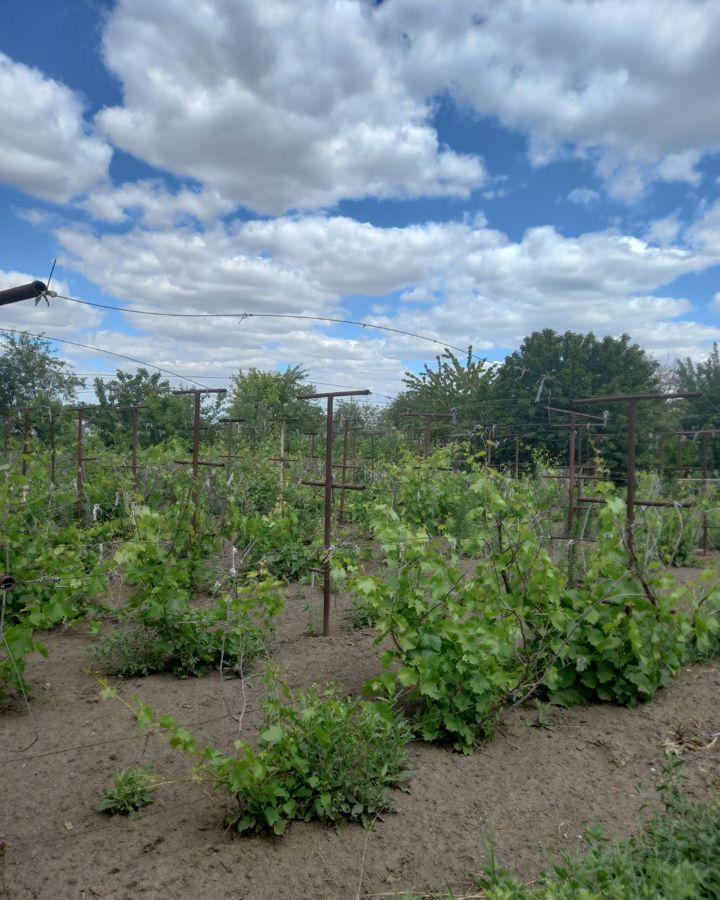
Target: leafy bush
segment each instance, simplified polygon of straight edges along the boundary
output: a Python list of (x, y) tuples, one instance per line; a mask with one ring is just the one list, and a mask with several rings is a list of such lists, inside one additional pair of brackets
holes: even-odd
[(144, 675), (167, 670), (181, 677), (201, 675), (221, 667), (242, 673), (263, 651), (269, 642), (276, 618), (283, 607), (282, 597), (272, 579), (249, 581), (234, 595), (220, 596), (210, 608), (193, 607), (184, 597), (172, 599), (163, 605), (156, 600), (152, 604), (131, 609), (119, 628), (106, 635), (94, 652), (95, 659), (105, 673), (126, 676)]
[(132, 815), (140, 808), (153, 802), (150, 772), (150, 766), (140, 768), (131, 768), (123, 771), (117, 770), (114, 775), (114, 781), (112, 787), (104, 787), (102, 794), (102, 799), (97, 808), (100, 811), (115, 815), (121, 814)]
[[(315, 687), (288, 705), (275, 700), (268, 703), (257, 751), (243, 741), (237, 741), (237, 756), (229, 757), (212, 748), (199, 749), (192, 736), (169, 716), (156, 717), (153, 711), (136, 699), (134, 710), (140, 726), (160, 728), (169, 733), (171, 745), (203, 759), (205, 771), (217, 787), (229, 794), (237, 804), (237, 810), (229, 815), (228, 824), (241, 833), (253, 832), (282, 834), (291, 822), (316, 820), (335, 825), (342, 821), (360, 821), (368, 827), (378, 815), (393, 808), (390, 790), (401, 785), (408, 776), (406, 746), (411, 737), (408, 727), (387, 704), (338, 697), (332, 686), (324, 691)], [(103, 696), (112, 696), (116, 692), (106, 687)]]
[(248, 548), (245, 558), (246, 564), (251, 566), (261, 564), (275, 577), (291, 580), (306, 572), (309, 566), (317, 559), (318, 551), (312, 542), (320, 520), (316, 515), (310, 526), (306, 523), (301, 523), (299, 513), (287, 506), (283, 516), (277, 514), (245, 517), (241, 515), (234, 516), (232, 540), (238, 547)]
[(384, 553), (384, 569), (380, 576), (355, 576), (350, 585), (365, 607), (377, 618), (378, 642), (390, 637), (395, 648), (383, 654), (383, 665), (389, 670), (369, 684), (370, 690), (387, 694), (414, 710), (413, 724), (425, 740), (450, 739), (456, 749), (471, 752), (478, 739), (490, 734), (507, 692), (516, 686), (520, 672), (514, 649), (520, 635), (514, 616), (505, 614), (482, 589), (479, 580), (465, 577), (452, 556), (447, 554), (423, 531), (401, 523), (396, 513), (387, 508), (378, 508), (375, 533)]
[(624, 502), (608, 486), (606, 503), (599, 508), (599, 542), (573, 566), (553, 562), (543, 545), (544, 522), (527, 496), (527, 488), (481, 472), (471, 481), (471, 491), (481, 501), (467, 513), (475, 532), (461, 541), (464, 551), (481, 560), (473, 575), (462, 570), (454, 553), (454, 537), (431, 539), (425, 530), (403, 522), (390, 507), (377, 506), (373, 529), (383, 554), (382, 570), (376, 575), (356, 575), (348, 581), (360, 608), (376, 616), (379, 642), (390, 637), (393, 647), (382, 656), (386, 672), (368, 686), (412, 708), (415, 729), (427, 740), (451, 739), (455, 748), (470, 753), (478, 739), (488, 736), (505, 708), (543, 689), (555, 703), (607, 701), (630, 705), (649, 699), (689, 661), (692, 652), (711, 652), (720, 632), (715, 588), (700, 602), (686, 586), (680, 587), (652, 561), (624, 542)]
[(200, 675), (222, 666), (240, 671), (261, 653), (268, 641), (283, 604), (279, 583), (262, 573), (247, 571), (243, 582), (234, 585), (229, 592), (216, 598), (208, 608), (191, 605), (190, 585), (192, 581), (187, 561), (178, 559), (171, 549), (162, 546), (159, 539), (165, 525), (163, 518), (145, 507), (136, 511), (137, 535), (116, 553), (115, 560), (129, 568), (128, 578), (136, 587), (121, 618), (120, 628), (106, 635), (95, 652), (95, 657), (105, 672), (123, 675), (141, 675), (168, 670), (182, 677)]
[(564, 854), (561, 860), (531, 889), (504, 870), (491, 871), (479, 884), (488, 900), (596, 900), (615, 897), (619, 900), (673, 900), (720, 897), (720, 868), (717, 861), (720, 848), (720, 803), (694, 805), (680, 795), (674, 794), (663, 814), (656, 816), (638, 837), (611, 846), (597, 828), (586, 834), (588, 848), (585, 853)]
[(549, 643), (556, 661), (547, 671), (545, 682), (554, 702), (565, 704), (600, 700), (632, 705), (649, 699), (675, 676), (689, 657), (693, 628), (691, 616), (681, 610), (681, 600), (688, 594), (684, 588), (677, 588), (672, 578), (651, 566), (647, 571), (634, 552), (630, 555), (623, 540), (624, 501), (612, 496), (600, 511), (601, 534), (582, 582), (576, 590), (566, 590), (553, 611), (556, 631)]

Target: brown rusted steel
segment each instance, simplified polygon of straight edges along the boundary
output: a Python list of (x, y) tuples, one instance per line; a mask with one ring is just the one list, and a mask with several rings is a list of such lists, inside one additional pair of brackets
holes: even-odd
[(138, 405), (131, 406), (131, 414), (132, 418), (131, 425), (131, 460), (132, 484), (133, 492), (137, 492), (138, 482), (138, 450), (139, 428), (139, 411), (142, 407)]
[[(594, 421), (605, 424), (605, 416), (598, 416), (565, 409), (548, 406), (544, 408), (548, 412), (553, 412), (570, 416), (574, 416), (576, 420), (580, 418), (590, 421)], [(576, 403), (581, 401), (572, 401)]]
[(21, 456), (21, 472), (24, 477), (27, 473), (28, 467), (28, 459), (31, 453), (29, 444), (30, 432), (30, 415), (37, 407), (25, 407), (20, 410), (23, 415), (23, 444)]
[(226, 440), (226, 483), (229, 485), (232, 472), (232, 460), (237, 458), (234, 453), (234, 441), (235, 425), (242, 424), (246, 421), (240, 418), (225, 418), (220, 420), (221, 424), (227, 425)]
[(597, 405), (602, 403), (621, 402), (628, 402), (628, 423), (627, 438), (628, 442), (627, 461), (626, 532), (626, 542), (628, 549), (632, 552), (634, 538), (633, 533), (635, 505), (640, 505), (635, 502), (635, 495), (637, 475), (636, 470), (636, 457), (638, 402), (645, 401), (662, 401), (674, 399), (690, 399), (702, 396), (702, 392), (684, 392), (613, 395), (586, 398), (572, 399), (573, 405)]
[(606, 402), (621, 402), (633, 400), (640, 401), (655, 401), (675, 399), (685, 399), (701, 397), (703, 392), (674, 392), (668, 393), (629, 394), (623, 395), (611, 395), (585, 398), (573, 399), (572, 402), (575, 405), (594, 405)]
[(325, 460), (325, 478), (323, 482), (301, 482), (308, 485), (324, 488), (324, 542), (325, 558), (323, 562), (323, 636), (329, 636), (330, 632), (331, 587), (330, 572), (330, 558), (332, 534), (332, 510), (333, 490), (357, 489), (361, 486), (339, 485), (333, 485), (333, 433), (334, 401), (335, 397), (358, 396), (368, 396), (371, 392), (366, 389), (359, 390), (317, 393), (300, 395), (297, 399), (303, 400), (326, 399), (326, 437)]
[[(342, 483), (348, 482), (347, 476), (349, 468), (348, 450), (349, 430), (349, 421), (346, 417), (343, 422), (343, 440), (342, 463)], [(338, 515), (338, 525), (345, 525), (345, 492), (343, 491), (340, 496), (339, 510)]]
[(199, 469), (200, 465), (216, 467), (226, 465), (222, 463), (211, 463), (201, 462), (200, 455), (201, 407), (202, 396), (210, 394), (222, 395), (228, 393), (226, 388), (203, 388), (188, 390), (175, 390), (171, 393), (180, 396), (192, 396), (194, 400), (193, 436), (192, 457), (191, 461), (174, 461), (178, 464), (188, 464), (192, 466), (192, 500), (193, 510), (191, 520), (193, 531), (197, 534), (199, 524), (200, 502), (200, 488)]
[(51, 485), (54, 487), (56, 483), (56, 420), (55, 416), (52, 412), (50, 415), (50, 439), (51, 451), (50, 455), (51, 463)]
[(78, 523), (84, 524), (84, 477), (83, 464), (84, 460), (83, 453), (83, 408), (79, 406), (76, 410), (77, 414), (77, 435), (76, 458), (76, 487), (77, 497), (76, 516)]
[(76, 506), (76, 518), (79, 524), (85, 525), (84, 500), (84, 463), (96, 459), (84, 456), (84, 417), (86, 412), (90, 411), (97, 407), (89, 406), (70, 407), (68, 411), (74, 411), (77, 415), (76, 469), (76, 491), (77, 495)]
[[(367, 488), (363, 485), (345, 484), (345, 483), (333, 482), (331, 486), (332, 490), (364, 490)], [(307, 486), (324, 487), (326, 483), (322, 481), (304, 480), (300, 483)]]
[[(642, 500), (633, 499), (633, 503), (634, 507), (648, 507), (671, 508), (677, 507), (682, 508), (688, 508), (694, 505), (691, 501), (664, 501)], [(597, 504), (602, 504), (606, 502), (605, 498), (590, 497), (578, 496), (577, 502)]]
[[(430, 452), (432, 425), (434, 419), (443, 418), (453, 418), (453, 413), (417, 412), (403, 414), (407, 417), (412, 418), (422, 418), (425, 420), (424, 431), (424, 459), (429, 458)], [(418, 432), (418, 456), (420, 456), (420, 440), (422, 432)]]

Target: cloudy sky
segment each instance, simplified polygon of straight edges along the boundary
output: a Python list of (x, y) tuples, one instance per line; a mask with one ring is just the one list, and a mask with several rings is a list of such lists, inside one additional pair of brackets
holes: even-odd
[[(133, 356), (218, 387), (237, 369), (303, 363), (314, 380), (394, 393), (404, 370), (432, 359), (439, 348), (426, 341), (367, 328), (288, 318), (237, 317), (243, 313), (349, 318), (421, 334), (500, 360), (531, 331), (545, 327), (618, 335), (624, 331), (662, 360), (703, 354), (720, 336), (720, 7), (717, 0), (209, 0), (4, 0), (0, 49), (0, 286), (46, 277), (52, 260), (59, 257), (53, 288), (77, 298), (126, 308), (122, 314), (54, 299), (49, 310), (29, 303), (2, 308), (1, 326), (33, 331)], [(133, 367), (96, 352), (57, 344), (82, 373)], [(132, 315), (133, 308), (168, 313), (235, 313), (235, 317), (164, 318)]]

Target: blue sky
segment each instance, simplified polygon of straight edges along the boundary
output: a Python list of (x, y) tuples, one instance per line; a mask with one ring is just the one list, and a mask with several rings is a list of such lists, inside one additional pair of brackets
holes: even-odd
[[(701, 357), (720, 335), (720, 5), (699, 0), (504, 1), (358, 0), (210, 0), (198, 7), (178, 0), (43, 0), (6, 5), (0, 47), (0, 285), (9, 286), (22, 277), (44, 278), (57, 255), (56, 289), (67, 296), (124, 307), (179, 313), (279, 313), (359, 319), (425, 335), (499, 360), (539, 327), (612, 334), (626, 332), (665, 363), (679, 356)], [(239, 368), (304, 364), (314, 379), (394, 393), (405, 370), (435, 357), (436, 345), (386, 332), (285, 319), (153, 318), (100, 310), (57, 299), (49, 307), (4, 307), (2, 323), (130, 355), (217, 384)], [(100, 353), (56, 345), (82, 371), (112, 371), (120, 363)]]

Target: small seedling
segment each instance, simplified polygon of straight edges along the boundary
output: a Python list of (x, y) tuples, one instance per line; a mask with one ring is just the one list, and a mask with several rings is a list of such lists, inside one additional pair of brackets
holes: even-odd
[(150, 767), (124, 769), (115, 771), (113, 787), (104, 787), (101, 803), (97, 806), (98, 810), (113, 815), (123, 814), (132, 815), (140, 808), (153, 802)]
[(545, 730), (550, 730), (553, 726), (551, 719), (552, 712), (550, 703), (540, 701), (536, 699), (534, 703), (536, 709), (537, 717), (536, 721), (533, 723), (533, 727)]
[(307, 615), (305, 632), (306, 636), (315, 637), (319, 635), (321, 630), (319, 617), (317, 609), (309, 603), (305, 603), (303, 610)]

